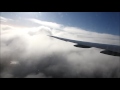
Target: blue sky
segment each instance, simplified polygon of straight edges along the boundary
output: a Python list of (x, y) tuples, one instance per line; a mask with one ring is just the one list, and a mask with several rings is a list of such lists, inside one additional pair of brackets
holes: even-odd
[(45, 21), (56, 22), (54, 23), (62, 24), (66, 26), (69, 26), (81, 28), (89, 31), (97, 32), (102, 33), (106, 33), (116, 35), (120, 35), (120, 12), (39, 12), (41, 13), (37, 12), (23, 12), (25, 13), (21, 12), (2, 12), (1, 15), (3, 17), (14, 19), (23, 18), (34, 18), (39, 19)]

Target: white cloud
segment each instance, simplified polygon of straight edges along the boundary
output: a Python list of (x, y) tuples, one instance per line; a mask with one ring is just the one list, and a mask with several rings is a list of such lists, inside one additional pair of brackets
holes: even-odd
[(33, 22), (38, 23), (38, 24), (50, 27), (50, 28), (61, 29), (62, 25), (56, 23), (44, 21), (36, 19), (27, 19)]
[(3, 30), (7, 30), (14, 29), (14, 27), (13, 26), (1, 24), (0, 26), (1, 32)]
[[(57, 35), (60, 36), (69, 38), (74, 39), (85, 41), (88, 41), (98, 43), (103, 43), (107, 44), (120, 45), (119, 38), (119, 36), (109, 34), (101, 33), (93, 32), (81, 29), (82, 28), (70, 27), (59, 24), (51, 22), (43, 21), (36, 19), (27, 19), (33, 22), (38, 23), (41, 25), (49, 27), (53, 29), (56, 29), (52, 31), (53, 35), (55, 32), (56, 37)], [(57, 29), (59, 30), (56, 30)]]
[(11, 21), (13, 20), (8, 18), (2, 17), (0, 15), (0, 22), (6, 22)]
[(15, 65), (20, 63), (17, 61), (11, 61), (10, 64), (14, 64)]
[[(16, 28), (12, 29), (8, 28), (6, 30), (2, 30), (1, 37), (1, 54), (0, 58), (1, 62), (0, 63), (1, 69), (1, 73), (2, 73), (1, 77), (4, 78), (8, 77), (9, 78), (13, 77), (38, 78), (44, 78), (53, 77), (51, 78), (58, 77), (120, 77), (119, 66), (120, 66), (119, 61), (119, 57), (112, 56), (106, 55), (100, 53), (101, 49), (93, 48), (86, 49), (74, 47), (72, 43), (59, 40), (46, 36), (48, 35), (52, 35), (69, 38), (74, 39), (82, 40), (82, 39), (87, 41), (94, 42), (111, 43), (118, 43), (117, 40), (111, 40), (111, 39), (115, 39), (118, 37), (116, 36), (107, 34), (103, 34), (92, 32), (87, 31), (77, 28), (69, 27), (65, 27), (64, 25), (63, 31), (58, 30), (55, 28), (59, 26), (59, 25), (54, 27), (54, 24), (52, 30), (47, 24), (42, 26), (30, 28), (29, 27), (24, 29), (18, 28), (20, 29)], [(96, 38), (87, 38), (85, 37), (91, 34), (97, 37), (102, 37), (98, 39)], [(82, 36), (77, 34), (80, 32), (84, 35)], [(106, 39), (104, 38), (111, 38), (110, 40)]]
[[(72, 38), (75, 39), (85, 41), (93, 42), (98, 43), (111, 44), (116, 45), (120, 45), (120, 39), (119, 41), (120, 37), (118, 36), (109, 34), (101, 33), (100, 33), (89, 31), (84, 30), (79, 28), (73, 27), (67, 27), (63, 28), (63, 30), (71, 34), (72, 35), (74, 36), (70, 36), (71, 40)], [(65, 34), (64, 37), (66, 37)]]

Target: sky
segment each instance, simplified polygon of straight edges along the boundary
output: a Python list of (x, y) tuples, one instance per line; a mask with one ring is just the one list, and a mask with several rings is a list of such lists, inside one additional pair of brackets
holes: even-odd
[(45, 21), (51, 22), (55, 22), (59, 24), (62, 24), (67, 26), (76, 27), (84, 29), (88, 31), (92, 31), (101, 33), (105, 33), (117, 35), (120, 35), (120, 12), (23, 12), (25, 13), (17, 12), (1, 12), (1, 16), (2, 16), (14, 19), (19, 19), (20, 21), (20, 18), (34, 18), (39, 19)]
[(114, 12), (103, 12), (105, 13), (97, 12), (86, 12), (82, 13), (74, 12), (63, 12), (65, 13), (57, 12), (5, 12), (1, 12), (0, 15), (0, 52), (0, 78), (120, 78), (120, 58), (117, 56), (113, 56), (100, 53), (104, 49), (93, 48), (95, 47), (84, 49), (86, 48), (82, 48), (74, 47), (75, 43), (66, 42), (47, 36), (51, 35), (65, 38), (78, 40), (98, 43), (118, 45), (120, 46), (120, 35), (116, 32), (119, 32), (119, 13)]

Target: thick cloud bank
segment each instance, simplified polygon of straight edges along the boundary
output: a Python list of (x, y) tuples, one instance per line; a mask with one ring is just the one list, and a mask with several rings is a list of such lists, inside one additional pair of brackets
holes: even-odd
[[(106, 43), (119, 44), (118, 40), (115, 38), (119, 38), (116, 36), (105, 34), (101, 34), (93, 32), (94, 33), (90, 32), (71, 27), (66, 27), (62, 28), (63, 31), (52, 28), (48, 26), (42, 26), (30, 28), (12, 28), (12, 26), (8, 26), (2, 25), (1, 32), (1, 41), (0, 46), (1, 44), (0, 67), (0, 77), (3, 78), (98, 78), (120, 78), (120, 62), (119, 57), (114, 56), (106, 55), (99, 53), (102, 49), (92, 48), (86, 49), (74, 47), (74, 43), (66, 42), (52, 38), (46, 35), (53, 35), (75, 39), (79, 40), (95, 42)], [(91, 35), (97, 37), (97, 38), (87, 38), (84, 36), (91, 36)], [(55, 28), (59, 25), (55, 24)], [(81, 32), (80, 36), (77, 32)], [(44, 22), (46, 25), (49, 23)], [(41, 24), (43, 22), (38, 22)], [(105, 39), (105, 38), (109, 38), (110, 39)]]

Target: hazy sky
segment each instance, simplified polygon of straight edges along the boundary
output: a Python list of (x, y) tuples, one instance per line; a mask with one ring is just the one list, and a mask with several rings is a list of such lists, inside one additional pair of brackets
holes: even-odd
[(102, 33), (114, 34), (115, 35), (120, 35), (120, 12), (23, 12), (25, 13), (19, 12), (3, 12), (2, 11), (1, 16), (14, 19), (19, 20), (18, 22), (20, 22), (20, 19), (23, 18), (32, 18), (39, 19), (44, 21), (53, 22), (60, 24), (62, 24), (66, 26), (76, 27), (81, 28), (86, 30), (91, 31)]
[(119, 13), (111, 12), (112, 13), (105, 12), (107, 13), (93, 12), (95, 13), (89, 12), (80, 13), (74, 12), (75, 13), (70, 12), (66, 12), (62, 13), (58, 12), (43, 12), (6, 12), (1, 12), (0, 15), (0, 78), (57, 78), (84, 78), (120, 78), (120, 59), (118, 56), (114, 56), (106, 55), (99, 52), (104, 50), (103, 49), (93, 48), (95, 47), (84, 49), (86, 48), (80, 48), (74, 47), (75, 43), (66, 42), (47, 36), (48, 35), (52, 35), (61, 37), (66, 38), (78, 40), (99, 43), (103, 43), (119, 45), (120, 47), (120, 37), (118, 33), (119, 31)]

